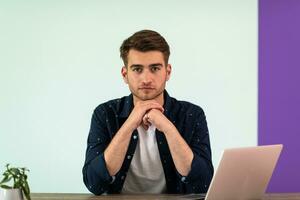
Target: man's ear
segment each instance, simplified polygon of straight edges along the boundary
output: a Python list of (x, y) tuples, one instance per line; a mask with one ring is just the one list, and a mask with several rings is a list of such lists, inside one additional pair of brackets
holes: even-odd
[(127, 73), (127, 67), (125, 66), (123, 66), (121, 70), (121, 72), (123, 79), (126, 84), (128, 84), (128, 80), (127, 75), (128, 71)]
[(166, 68), (166, 74), (167, 72), (166, 81), (168, 81), (169, 80), (171, 75), (172, 67), (169, 63)]

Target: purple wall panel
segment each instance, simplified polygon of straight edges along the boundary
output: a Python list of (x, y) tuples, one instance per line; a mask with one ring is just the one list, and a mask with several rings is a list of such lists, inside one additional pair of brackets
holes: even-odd
[(259, 104), (258, 141), (259, 145), (266, 144), (283, 143), (284, 147), (280, 160), (269, 185), (267, 192), (300, 192), (300, 0), (259, 0)]

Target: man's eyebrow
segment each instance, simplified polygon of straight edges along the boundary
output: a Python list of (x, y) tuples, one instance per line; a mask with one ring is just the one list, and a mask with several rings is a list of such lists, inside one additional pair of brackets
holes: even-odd
[(151, 67), (162, 67), (164, 65), (161, 63), (154, 63), (149, 65)]
[(137, 67), (143, 67), (143, 65), (139, 64), (131, 64), (133, 65), (129, 66), (131, 69)]

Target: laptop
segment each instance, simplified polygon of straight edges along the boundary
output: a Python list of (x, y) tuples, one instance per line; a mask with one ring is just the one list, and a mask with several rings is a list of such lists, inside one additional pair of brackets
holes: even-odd
[(241, 200), (260, 199), (264, 194), (269, 182), (283, 147), (282, 143), (277, 145), (271, 145), (251, 147), (235, 148), (224, 150), (220, 161), (212, 180), (207, 193), (204, 197), (193, 195), (185, 195), (189, 199), (221, 200)]

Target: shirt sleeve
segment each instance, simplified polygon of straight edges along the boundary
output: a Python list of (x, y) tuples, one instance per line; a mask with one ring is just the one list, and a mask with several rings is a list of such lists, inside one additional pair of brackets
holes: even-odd
[(199, 111), (198, 111), (191, 131), (192, 137), (189, 145), (194, 155), (191, 166), (191, 170), (187, 176), (182, 176), (179, 174), (182, 183), (185, 187), (186, 193), (206, 193), (212, 178), (214, 171), (211, 158), (211, 150), (210, 146), (209, 133), (208, 129), (205, 115), (201, 107)]
[(109, 143), (109, 134), (107, 126), (107, 120), (105, 116), (105, 111), (100, 106), (94, 110), (94, 112), (92, 116), (90, 129), (87, 144), (86, 157), (82, 172), (83, 172), (83, 180), (85, 184), (89, 191), (97, 195), (107, 192), (110, 184), (114, 181), (114, 177), (110, 176), (108, 171), (106, 165), (104, 157), (104, 151)]

